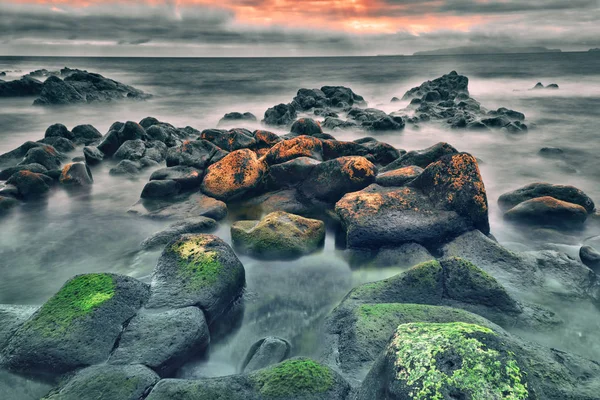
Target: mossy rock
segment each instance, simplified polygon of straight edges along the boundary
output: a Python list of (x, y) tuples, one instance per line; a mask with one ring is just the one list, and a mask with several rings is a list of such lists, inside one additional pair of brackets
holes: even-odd
[(523, 400), (537, 398), (530, 395), (527, 375), (515, 353), (493, 330), (483, 326), (461, 322), (449, 323), (412, 323), (400, 325), (397, 329), (389, 344), (363, 382), (358, 396), (358, 400), (386, 399), (443, 400), (460, 399)]
[(395, 303), (368, 303), (359, 305), (344, 312), (336, 312), (331, 315), (328, 321), (328, 332), (338, 338), (331, 342), (338, 354), (337, 364), (344, 373), (358, 381), (362, 381), (373, 363), (385, 348), (389, 340), (399, 325), (408, 323), (419, 322), (445, 323), (450, 322), (463, 322), (477, 324), (495, 329), (496, 325), (475, 314), (459, 309), (442, 306), (435, 306), (419, 304)]
[(78, 372), (70, 378), (66, 380), (56, 388), (51, 390), (42, 400), (71, 400), (92, 399), (115, 400), (140, 400), (159, 379), (158, 375), (146, 367), (139, 365), (129, 365), (121, 366), (103, 365), (89, 367)]
[(233, 375), (231, 376), (193, 380), (175, 379), (164, 379), (158, 382), (145, 400), (261, 400), (260, 396), (253, 392), (251, 383), (242, 375)]
[(3, 352), (3, 364), (10, 369), (21, 371), (58, 374), (106, 360), (121, 332), (123, 324), (136, 314), (137, 310), (147, 301), (149, 293), (147, 285), (130, 277), (112, 274), (95, 273), (76, 276), (70, 280), (17, 330), (8, 343)]
[(243, 266), (229, 245), (219, 238), (213, 235), (203, 234), (189, 234), (180, 236), (167, 244), (154, 270), (151, 288), (151, 296), (147, 306), (149, 308), (198, 306), (204, 311), (210, 324), (223, 313), (241, 296), (245, 283), (245, 272)]
[(322, 221), (306, 218), (281, 211), (268, 214), (261, 221), (238, 221), (231, 226), (231, 234), (234, 247), (240, 251), (259, 258), (274, 259), (292, 259), (316, 251), (323, 245), (325, 237), (325, 226)]
[(34, 306), (0, 304), (0, 351), (4, 346), (4, 345), (14, 333), (39, 307)]

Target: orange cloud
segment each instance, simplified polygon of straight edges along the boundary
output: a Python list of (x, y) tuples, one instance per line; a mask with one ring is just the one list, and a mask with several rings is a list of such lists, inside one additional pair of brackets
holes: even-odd
[(90, 0), (12, 0), (16, 3), (46, 4), (50, 6), (68, 5), (74, 7), (86, 7), (111, 3), (132, 4), (154, 6), (167, 3), (179, 7), (186, 7), (200, 5), (227, 9), (234, 12), (237, 22), (250, 26), (266, 27), (275, 25), (295, 28), (327, 30), (371, 34), (405, 31), (415, 34), (429, 32), (442, 29), (466, 31), (474, 25), (482, 23), (486, 18), (480, 15), (466, 17), (464, 16), (444, 15), (427, 12), (415, 12), (414, 8), (419, 6), (423, 9), (432, 9), (444, 3), (440, 0), (415, 2), (411, 4), (391, 4), (381, 0), (222, 0), (215, 4), (214, 0)]

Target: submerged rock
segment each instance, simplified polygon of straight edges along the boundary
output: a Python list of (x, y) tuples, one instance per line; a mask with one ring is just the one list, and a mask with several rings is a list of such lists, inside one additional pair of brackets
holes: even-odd
[(11, 338), (2, 353), (2, 364), (9, 369), (23, 372), (59, 374), (81, 367), (105, 361), (112, 350), (121, 332), (123, 324), (132, 317), (148, 298), (148, 286), (132, 278), (119, 275), (102, 273), (79, 275), (71, 279), (28, 320), (23, 324)]
[(232, 122), (243, 121), (248, 121), (253, 122), (257, 121), (257, 119), (255, 115), (249, 112), (239, 113), (241, 112), (231, 112), (224, 115), (219, 122), (218, 125), (220, 125)]
[(150, 299), (147, 308), (198, 306), (205, 312), (209, 325), (219, 318), (240, 296), (245, 283), (245, 275), (244, 268), (231, 248), (223, 241), (216, 236), (203, 234), (181, 236), (168, 243), (163, 252), (153, 273)]
[(581, 260), (583, 264), (587, 266), (598, 274), (600, 274), (600, 254), (597, 250), (590, 246), (583, 246), (580, 248), (579, 255)]
[(42, 174), (48, 171), (43, 165), (37, 163), (28, 164), (18, 165), (4, 169), (4, 170), (0, 171), (0, 180), (6, 180), (10, 178), (14, 174), (20, 171), (27, 171), (35, 173), (40, 173)]
[(173, 180), (155, 180), (147, 183), (144, 187), (140, 196), (143, 199), (156, 199), (173, 197), (177, 195), (181, 190), (181, 185), (177, 182)]
[(325, 236), (325, 226), (322, 221), (310, 219), (281, 211), (267, 214), (261, 221), (238, 221), (231, 225), (231, 235), (233, 244), (238, 250), (258, 258), (277, 259), (293, 259), (314, 252), (323, 245)]
[(158, 375), (149, 369), (141, 365), (126, 365), (122, 366), (100, 365), (86, 368), (80, 371), (52, 390), (42, 399), (47, 400), (79, 400), (87, 398), (100, 398), (110, 400), (138, 400), (144, 397), (147, 393), (160, 379)]
[(506, 211), (525, 201), (541, 197), (549, 196), (562, 201), (579, 205), (585, 208), (588, 213), (592, 213), (595, 209), (595, 205), (592, 199), (582, 191), (572, 186), (566, 185), (558, 185), (547, 183), (532, 183), (516, 190), (504, 194), (499, 197), (498, 202), (501, 209)]
[(88, 166), (83, 162), (74, 162), (65, 165), (62, 170), (59, 180), (60, 184), (71, 186), (85, 186), (93, 184), (93, 179), (92, 174)]
[(179, 184), (183, 190), (191, 190), (199, 187), (202, 181), (203, 175), (203, 171), (193, 167), (179, 165), (176, 166), (164, 168), (154, 171), (150, 177), (150, 181), (159, 180), (172, 180), (179, 183)]
[(141, 243), (141, 248), (148, 250), (151, 250), (157, 247), (163, 246), (177, 237), (184, 234), (197, 233), (209, 233), (217, 228), (217, 224), (214, 219), (203, 217), (195, 217), (191, 218), (186, 218), (185, 220), (174, 223), (167, 228), (152, 235)]
[(189, 194), (184, 197), (170, 200), (142, 200), (135, 204), (128, 212), (132, 214), (160, 220), (164, 219), (181, 220), (202, 216), (218, 220), (223, 219), (227, 214), (227, 207), (225, 203), (221, 201), (200, 193), (195, 193), (190, 195)]
[(18, 189), (19, 196), (25, 199), (31, 199), (40, 198), (50, 191), (50, 187), (53, 183), (52, 179), (46, 175), (32, 172), (25, 169), (14, 174), (5, 182), (10, 185), (14, 185)]
[(291, 351), (291, 345), (287, 340), (276, 337), (268, 337), (261, 339), (252, 345), (242, 364), (241, 369), (242, 372), (251, 372), (262, 369), (271, 365), (276, 364), (286, 359), (289, 355)]
[(562, 228), (581, 228), (588, 215), (584, 207), (577, 204), (571, 203), (553, 198), (549, 196), (544, 196), (525, 201), (508, 210), (504, 215), (505, 219), (515, 222), (540, 226), (546, 226)]

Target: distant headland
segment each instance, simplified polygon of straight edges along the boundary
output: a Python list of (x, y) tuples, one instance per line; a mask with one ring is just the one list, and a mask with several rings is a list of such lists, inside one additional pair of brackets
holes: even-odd
[(505, 54), (528, 53), (557, 53), (562, 51), (559, 49), (550, 49), (543, 47), (507, 47), (485, 46), (464, 46), (458, 47), (416, 52), (415, 51), (414, 56), (432, 55), (464, 55), (487, 54)]

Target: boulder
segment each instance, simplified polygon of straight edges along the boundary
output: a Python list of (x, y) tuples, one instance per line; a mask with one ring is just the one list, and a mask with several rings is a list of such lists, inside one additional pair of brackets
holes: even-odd
[(151, 160), (157, 163), (162, 163), (166, 159), (167, 151), (168, 153), (168, 148), (165, 144), (160, 141), (153, 140), (145, 142), (145, 150), (143, 154), (143, 158)]
[(207, 323), (201, 310), (196, 307), (187, 307), (178, 309), (155, 312), (147, 311), (136, 315), (129, 323), (121, 335), (118, 346), (110, 356), (109, 364), (141, 364), (151, 368), (162, 376), (168, 375), (190, 358), (201, 355), (211, 341)]
[(263, 123), (267, 125), (271, 125), (275, 126), (282, 125), (289, 125), (297, 118), (297, 114), (295, 108), (290, 104), (285, 104), (281, 103), (267, 110), (264, 115)]
[(249, 350), (242, 364), (241, 369), (242, 372), (251, 372), (262, 369), (285, 360), (289, 355), (291, 351), (291, 345), (287, 340), (277, 337), (266, 337), (254, 343)]
[(94, 126), (87, 124), (75, 126), (72, 130), (72, 133), (74, 137), (72, 140), (77, 144), (88, 146), (98, 141), (102, 138), (102, 135)]
[(20, 162), (29, 150), (35, 147), (41, 147), (45, 145), (38, 142), (28, 141), (17, 148), (10, 151), (6, 153), (0, 155), (0, 165), (3, 168), (10, 167)]
[(2, 304), (0, 307), (0, 349), (2, 349), (19, 327), (25, 323), (38, 308), (37, 306), (15, 305)]
[(2, 194), (0, 194), (0, 216), (1, 216), (5, 214), (11, 209), (19, 205), (19, 201), (13, 197), (11, 196), (6, 196)]
[(71, 140), (61, 137), (49, 137), (39, 140), (39, 142), (53, 147), (58, 151), (66, 153), (75, 150), (75, 144)]
[(35, 163), (30, 164), (25, 164), (7, 168), (1, 171), (0, 172), (0, 181), (9, 179), (12, 175), (20, 171), (27, 171), (35, 173), (40, 173), (42, 174), (48, 171), (43, 165)]
[(88, 166), (83, 162), (74, 162), (65, 165), (62, 170), (59, 180), (61, 184), (69, 186), (85, 186), (93, 184), (93, 179), (92, 174)]
[(357, 396), (358, 400), (383, 399), (437, 398), (442, 399), (459, 398), (468, 399), (499, 398), (530, 399), (535, 398), (528, 386), (528, 373), (515, 353), (515, 349), (507, 345), (500, 336), (491, 329), (480, 325), (461, 322), (437, 323), (427, 323), (415, 322), (398, 326), (389, 344), (363, 382)]
[(549, 196), (544, 196), (531, 199), (520, 203), (506, 212), (503, 218), (514, 222), (539, 226), (553, 227), (570, 229), (571, 228), (581, 228), (586, 220), (588, 215), (586, 209), (580, 205), (556, 199)]
[(404, 186), (419, 176), (423, 171), (423, 169), (417, 166), (407, 166), (385, 172), (377, 175), (375, 183), (381, 186), (388, 187), (394, 186), (399, 187)]
[(304, 135), (311, 136), (321, 134), (323, 133), (322, 129), (319, 123), (311, 118), (300, 118), (293, 123), (290, 129), (290, 133), (297, 135)]
[(228, 131), (217, 129), (206, 129), (200, 134), (200, 139), (206, 140), (214, 144), (220, 148), (229, 152), (245, 148), (252, 148), (256, 145), (256, 141), (252, 135), (252, 132), (244, 129), (232, 129)]
[(145, 142), (140, 139), (136, 139), (134, 140), (128, 140), (124, 142), (118, 149), (113, 156), (115, 158), (118, 160), (125, 160), (136, 161), (142, 158), (146, 149)]
[(564, 154), (564, 150), (561, 149), (556, 147), (542, 147), (538, 152), (539, 155), (546, 158), (561, 158)]
[(298, 157), (309, 157), (318, 160), (323, 160), (323, 151), (322, 140), (308, 136), (299, 136), (294, 138), (281, 141), (273, 146), (271, 148), (266, 154), (264, 158), (268, 165), (280, 164)]
[(305, 180), (309, 176), (311, 172), (320, 162), (312, 158), (306, 157), (299, 157), (280, 164), (276, 164), (269, 167), (269, 178), (270, 182), (277, 187), (293, 187)]
[(257, 149), (268, 149), (270, 148), (282, 140), (278, 135), (272, 132), (267, 131), (263, 130), (255, 130), (252, 134), (256, 142)]
[(74, 87), (56, 76), (51, 76), (45, 80), (42, 86), (40, 94), (38, 98), (34, 100), (34, 105), (58, 105), (81, 104), (86, 102), (86, 97)]
[(140, 173), (143, 167), (140, 161), (121, 160), (117, 165), (109, 170), (109, 174), (112, 176), (128, 176), (134, 178)]
[(190, 166), (202, 170), (208, 167), (214, 160), (222, 158), (225, 152), (210, 142), (205, 140), (188, 140), (190, 141), (185, 141), (179, 146), (173, 147), (168, 150), (166, 161), (168, 167), (177, 166), (175, 165)]
[(425, 98), (429, 93), (432, 97), (431, 93), (436, 92), (439, 96), (438, 100), (453, 100), (458, 96), (462, 94), (468, 95), (468, 85), (469, 81), (467, 77), (459, 74), (455, 71), (452, 72), (434, 80), (425, 82), (419, 86), (411, 89), (404, 94), (403, 100), (409, 100), (415, 98), (420, 98), (425, 100)]
[(337, 117), (327, 116), (321, 125), (324, 128), (331, 130), (340, 130), (353, 129), (358, 128), (358, 124), (356, 122), (343, 120)]
[(379, 165), (385, 166), (398, 159), (403, 153), (407, 153), (403, 150), (400, 151), (392, 146), (386, 143), (375, 140), (370, 140), (366, 142), (362, 142), (360, 140), (354, 141), (360, 144), (367, 149), (369, 154), (371, 154), (375, 163)]
[(146, 239), (141, 243), (140, 247), (146, 250), (151, 250), (165, 245), (180, 235), (194, 233), (208, 233), (217, 229), (217, 224), (215, 220), (205, 217), (193, 217), (175, 223), (163, 230), (155, 233)]
[(333, 140), (322, 140), (324, 160), (329, 160), (345, 156), (356, 156), (371, 157), (369, 149), (361, 144), (354, 142), (341, 141)]
[(146, 199), (165, 198), (172, 197), (178, 194), (181, 190), (181, 185), (177, 182), (173, 180), (155, 180), (153, 181), (149, 181), (144, 187), (140, 196), (142, 199)]
[(516, 190), (501, 195), (498, 200), (498, 204), (504, 212), (525, 201), (540, 197), (549, 196), (562, 201), (579, 205), (585, 208), (588, 213), (592, 213), (595, 209), (595, 205), (592, 199), (582, 191), (572, 186), (566, 185), (558, 185), (547, 183), (532, 183)]
[(297, 110), (306, 111), (316, 107), (322, 108), (330, 105), (329, 99), (327, 97), (324, 92), (319, 89), (310, 89), (302, 88), (298, 90), (296, 97), (293, 98), (292, 104)]
[(245, 269), (231, 248), (223, 241), (216, 236), (203, 234), (181, 236), (168, 243), (163, 252), (153, 273), (150, 299), (147, 308), (199, 306), (204, 312), (210, 325), (230, 308), (235, 301), (240, 297), (245, 284)]
[(141, 365), (125, 365), (121, 366), (107, 365), (90, 366), (81, 370), (52, 390), (42, 399), (47, 400), (77, 400), (93, 398), (111, 400), (138, 400), (144, 397), (148, 392), (160, 379), (158, 375), (151, 370)]
[(122, 143), (119, 138), (119, 134), (118, 130), (111, 129), (102, 139), (98, 145), (97, 144), (97, 149), (102, 152), (105, 156), (110, 157), (117, 151)]
[(228, 201), (259, 188), (266, 170), (265, 164), (257, 158), (256, 154), (250, 150), (246, 149), (240, 149), (232, 152), (219, 161), (211, 165), (206, 171), (201, 187), (202, 191), (206, 194), (210, 196), (224, 201)]
[(0, 98), (5, 97), (37, 96), (41, 93), (42, 89), (42, 82), (29, 76), (25, 76), (18, 80), (8, 81), (0, 81)]
[(146, 133), (143, 127), (136, 122), (132, 121), (127, 121), (118, 131), (119, 142), (121, 145), (127, 141), (134, 140), (139, 140), (146, 139)]
[(129, 277), (112, 274), (95, 274), (79, 275), (71, 279), (15, 332), (2, 352), (2, 364), (9, 369), (31, 373), (41, 373), (60, 374), (77, 368), (102, 362), (107, 359), (121, 332), (123, 324), (136, 314), (137, 310), (144, 304), (148, 297), (148, 287), (141, 282)]
[(233, 245), (238, 251), (249, 254), (257, 258), (276, 259), (293, 259), (316, 251), (323, 245), (325, 237), (325, 224), (321, 221), (279, 211), (268, 214), (261, 221), (237, 221), (231, 225), (231, 234)]
[(241, 112), (231, 112), (226, 114), (225, 114), (220, 120), (218, 124), (219, 125), (225, 124), (233, 122), (244, 121), (254, 122), (258, 120), (257, 119), (255, 115), (249, 112), (239, 113)]
[(150, 127), (154, 125), (158, 125), (162, 123), (157, 119), (153, 117), (148, 116), (139, 121), (139, 124), (146, 130)]
[(598, 274), (600, 274), (600, 254), (597, 250), (590, 246), (581, 246), (579, 253), (580, 258), (583, 264), (587, 266)]
[(322, 86), (321, 90), (329, 100), (329, 104), (333, 107), (342, 107), (346, 105), (351, 106), (355, 105), (361, 106), (365, 106), (366, 104), (363, 97), (357, 94), (351, 89), (347, 87), (339, 86)]
[(269, 192), (263, 194), (240, 202), (238, 206), (252, 216), (251, 218), (260, 218), (265, 215), (277, 211), (283, 211), (294, 214), (301, 215), (306, 217), (318, 214), (319, 213), (314, 211), (323, 211), (301, 198), (296, 189), (292, 188)]
[(357, 191), (362, 189), (374, 182), (377, 171), (376, 167), (364, 157), (354, 157), (341, 157), (333, 160), (322, 162), (314, 168), (308, 177), (299, 187), (300, 192), (307, 197), (330, 203), (334, 203), (347, 193)]
[(25, 199), (33, 199), (43, 197), (50, 189), (50, 187), (53, 183), (52, 179), (46, 175), (32, 172), (25, 170), (14, 173), (9, 179), (5, 182), (10, 185), (14, 185), (18, 190), (19, 196)]
[(218, 220), (223, 219), (227, 214), (227, 207), (225, 203), (221, 201), (200, 193), (194, 193), (186, 197), (169, 200), (141, 200), (128, 211), (129, 213), (153, 219), (162, 220), (182, 220), (202, 216)]
[(19, 163), (22, 165), (35, 163), (40, 164), (49, 170), (58, 169), (61, 165), (61, 161), (63, 157), (55, 148), (49, 145), (43, 145), (43, 146), (31, 148), (26, 154), (24, 159)]
[(46, 129), (44, 137), (46, 138), (53, 137), (61, 137), (67, 139), (72, 140), (75, 138), (74, 134), (70, 131), (69, 131), (65, 125), (58, 123), (50, 126)]
[(191, 190), (199, 187), (202, 181), (204, 172), (196, 168), (180, 165), (164, 168), (154, 171), (150, 177), (150, 181), (159, 180), (172, 180), (179, 183), (182, 190)]
[(438, 160), (444, 156), (458, 153), (458, 151), (452, 146), (445, 142), (441, 142), (423, 150), (417, 150), (408, 152), (396, 160), (392, 162), (383, 168), (382, 168), (381, 172), (385, 172), (403, 167), (412, 166), (417, 166), (421, 168), (425, 168), (430, 164)]

